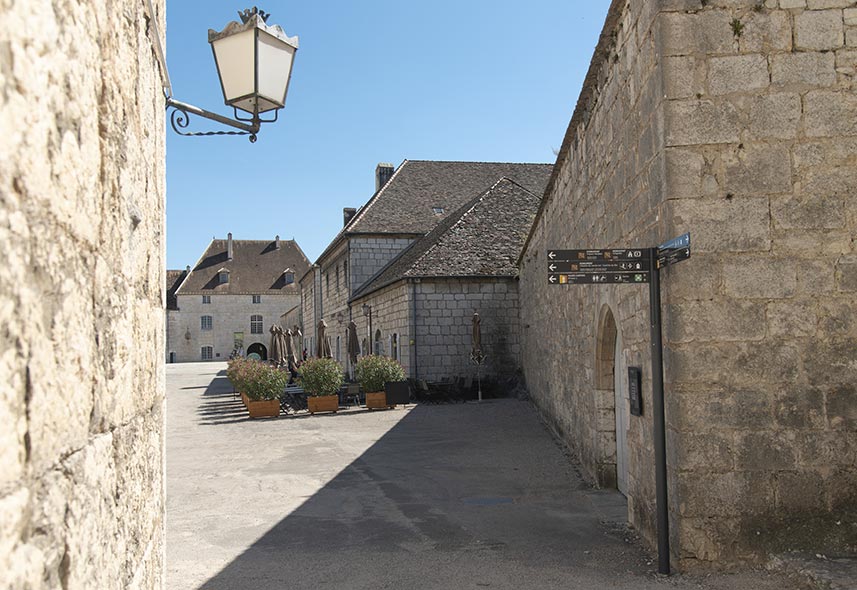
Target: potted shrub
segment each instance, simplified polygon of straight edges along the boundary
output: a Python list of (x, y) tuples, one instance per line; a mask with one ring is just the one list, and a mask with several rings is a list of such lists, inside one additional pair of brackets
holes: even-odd
[(401, 365), (394, 359), (387, 357), (375, 355), (369, 355), (361, 358), (356, 365), (356, 377), (365, 393), (366, 406), (370, 409), (391, 408), (396, 406), (388, 404), (385, 389), (385, 382), (405, 381), (405, 372)]
[(230, 359), (227, 364), (227, 376), (232, 384), (235, 391), (239, 392), (242, 402), (246, 407), (249, 400), (246, 393), (246, 382), (248, 370), (248, 359), (238, 358)]
[(299, 369), (298, 384), (307, 394), (308, 411), (312, 414), (319, 412), (328, 411), (337, 412), (339, 407), (339, 401), (338, 392), (344, 381), (342, 369), (336, 361), (330, 358), (314, 358), (304, 362)]
[(289, 380), (289, 373), (266, 363), (257, 361), (247, 361), (250, 363), (246, 372), (246, 394), (248, 398), (247, 407), (251, 418), (266, 417), (275, 417), (279, 415), (280, 409), (279, 399)]

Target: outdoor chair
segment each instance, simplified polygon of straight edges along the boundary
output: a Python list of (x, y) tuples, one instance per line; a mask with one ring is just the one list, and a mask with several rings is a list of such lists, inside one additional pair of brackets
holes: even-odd
[(355, 383), (350, 383), (345, 386), (345, 390), (342, 394), (342, 399), (343, 405), (351, 405), (352, 402), (355, 405), (360, 405), (360, 385)]

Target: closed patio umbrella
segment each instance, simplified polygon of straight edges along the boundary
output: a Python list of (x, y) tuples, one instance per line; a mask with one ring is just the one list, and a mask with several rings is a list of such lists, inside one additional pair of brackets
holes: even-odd
[(269, 349), (269, 360), (279, 366), (282, 362), (282, 358), (281, 341), (278, 333), (280, 329), (278, 325), (274, 324), (270, 328), (269, 330), (271, 334), (271, 341)]
[(472, 344), (470, 358), (477, 366), (478, 399), (481, 403), (482, 398), (481, 385), (481, 366), (485, 358), (482, 351), (481, 338), (481, 319), (478, 313), (474, 312), (472, 320)]
[(284, 334), (284, 339), (286, 347), (286, 355), (287, 361), (296, 362), (296, 358), (294, 350), (292, 333), (291, 330), (287, 329)]
[(325, 334), (327, 325), (324, 320), (320, 320), (318, 324), (317, 333), (317, 357), (322, 358), (332, 358), (332, 355), (330, 345)]
[(359, 338), (357, 334), (357, 324), (352, 320), (348, 326), (348, 350), (349, 358), (353, 366), (356, 365), (358, 356), (360, 353), (360, 347)]
[(303, 361), (303, 354), (302, 356), (303, 346), (303, 335), (301, 330), (299, 326), (295, 325), (292, 329), (293, 347), (293, 353), (297, 356)]

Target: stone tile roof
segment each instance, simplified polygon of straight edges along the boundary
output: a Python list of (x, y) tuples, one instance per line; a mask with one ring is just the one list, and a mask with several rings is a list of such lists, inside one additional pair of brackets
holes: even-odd
[(449, 215), (430, 232), (417, 240), (355, 293), (353, 300), (404, 278), (457, 277), (513, 277), (517, 275), (516, 262), (541, 200), (541, 196), (530, 191), (513, 180), (503, 177), (488, 190)]
[[(388, 183), (382, 187), (340, 232), (318, 259), (317, 265), (348, 235), (359, 234), (395, 234), (424, 235), (451, 213), (490, 187), (502, 176), (512, 179), (531, 192), (541, 196), (548, 182), (553, 166), (549, 164), (405, 160), (398, 168)], [(435, 212), (434, 208), (440, 208), (444, 211), (439, 214)]]
[[(270, 240), (233, 240), (233, 260), (227, 260), (227, 240), (215, 239), (210, 244), (201, 258), (188, 277), (178, 290), (178, 295), (197, 294), (299, 294), (298, 278), (305, 274), (310, 264), (300, 247), (292, 240), (280, 240), (280, 249), (275, 248), (275, 242)], [(221, 285), (218, 280), (218, 274), (221, 269), (229, 270), (229, 282)], [(290, 284), (285, 283), (284, 272), (288, 268), (294, 272), (294, 281)]]
[(186, 275), (186, 270), (166, 270), (166, 310), (178, 310), (176, 295), (176, 291)]

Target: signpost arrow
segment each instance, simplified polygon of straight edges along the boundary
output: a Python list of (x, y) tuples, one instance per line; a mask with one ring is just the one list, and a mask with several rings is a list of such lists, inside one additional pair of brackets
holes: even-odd
[(555, 252), (549, 252), (548, 254), (548, 258), (552, 260), (556, 258), (556, 256)]
[(557, 279), (556, 275), (550, 275), (548, 279), (551, 284), (555, 284), (556, 283), (558, 279)]
[(552, 272), (556, 271), (557, 269), (557, 268), (556, 264), (551, 263), (549, 266), (549, 270)]

